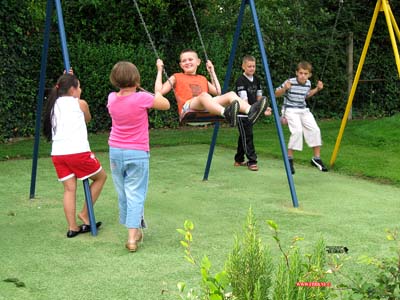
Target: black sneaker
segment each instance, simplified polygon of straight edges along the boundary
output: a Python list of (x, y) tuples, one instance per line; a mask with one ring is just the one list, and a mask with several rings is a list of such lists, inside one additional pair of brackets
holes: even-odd
[(267, 107), (267, 103), (266, 98), (265, 96), (253, 104), (251, 105), (250, 110), (248, 114), (248, 118), (252, 124), (255, 124), (259, 117), (263, 114)]
[(289, 163), (292, 176), (293, 175), (295, 174), (294, 163), (292, 158), (290, 158), (288, 159)]
[(231, 127), (236, 127), (237, 123), (237, 116), (240, 106), (238, 101), (237, 100), (233, 100), (229, 105), (225, 107), (224, 113), (224, 117), (229, 123)]
[(321, 159), (312, 158), (310, 162), (311, 162), (311, 165), (315, 166), (317, 168), (321, 171), (323, 172), (327, 172), (328, 170), (323, 163)]

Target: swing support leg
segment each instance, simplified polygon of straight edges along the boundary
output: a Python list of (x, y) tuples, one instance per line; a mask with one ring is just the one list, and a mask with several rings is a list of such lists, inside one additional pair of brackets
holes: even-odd
[(92, 199), (89, 182), (89, 179), (85, 179), (84, 181), (83, 179), (84, 194), (85, 192), (85, 199), (88, 211), (89, 219), (90, 223), (90, 227), (92, 236), (96, 236), (97, 234), (97, 229), (94, 212)]
[(360, 76), (365, 60), (366, 56), (372, 36), (379, 12), (383, 11), (385, 15), (390, 37), (392, 44), (396, 64), (399, 76), (400, 76), (400, 61), (398, 49), (397, 44), (394, 33), (395, 32), (399, 41), (400, 39), (400, 34), (399, 29), (395, 20), (389, 4), (388, 0), (378, 0), (376, 4), (375, 8), (365, 42), (355, 76), (352, 87), (350, 93), (348, 97), (346, 108), (343, 116), (340, 128), (332, 155), (331, 154), (330, 166), (332, 167), (335, 163), (340, 146), (344, 131), (352, 105), (354, 97), (356, 91)]
[[(239, 38), (245, 7), (248, 3), (250, 6), (256, 31), (258, 44), (260, 49), (264, 71), (266, 77), (266, 81), (269, 91), (274, 115), (275, 123), (277, 130), (283, 158), (292, 199), (293, 207), (298, 207), (298, 202), (295, 188), (292, 173), (291, 175), (290, 167), (287, 155), (286, 146), (284, 139), (282, 127), (281, 127), (279, 114), (271, 78), (268, 65), (265, 49), (256, 11), (254, 0), (242, 0), (237, 24), (235, 32), (228, 65), (223, 88), (222, 93), (225, 93), (229, 85), (230, 78), (236, 50)], [(203, 180), (207, 180), (213, 153), (215, 146), (215, 141), (219, 127), (219, 125), (215, 125), (214, 131), (210, 148), (205, 172)]]

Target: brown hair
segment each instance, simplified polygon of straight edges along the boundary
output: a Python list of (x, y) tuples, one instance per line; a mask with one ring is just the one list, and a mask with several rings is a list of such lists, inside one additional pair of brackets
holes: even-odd
[(245, 55), (242, 60), (242, 64), (246, 63), (248, 61), (255, 62), (256, 60), (254, 56), (250, 55)]
[(111, 71), (110, 76), (110, 81), (112, 85), (120, 89), (122, 88), (133, 87), (135, 86), (138, 87), (140, 86), (140, 74), (137, 68), (133, 63), (126, 61), (120, 61), (114, 65)]
[(179, 56), (180, 58), (182, 54), (187, 53), (189, 52), (194, 53), (198, 56), (198, 53), (194, 50), (190, 48), (185, 48), (187, 49), (182, 50)]
[(298, 63), (296, 71), (298, 71), (300, 69), (308, 70), (311, 74), (312, 72), (312, 67), (311, 63), (310, 63), (306, 61), (302, 61)]

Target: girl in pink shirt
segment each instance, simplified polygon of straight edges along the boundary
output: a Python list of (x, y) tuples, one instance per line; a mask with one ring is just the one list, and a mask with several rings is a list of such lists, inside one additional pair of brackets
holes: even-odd
[(148, 188), (149, 172), (149, 138), (148, 109), (169, 110), (170, 102), (158, 92), (154, 95), (147, 92), (139, 91), (140, 85), (140, 74), (135, 65), (126, 61), (121, 61), (113, 66), (110, 76), (110, 82), (120, 91), (109, 93), (107, 107), (112, 120), (112, 126), (108, 142), (110, 149), (109, 153), (113, 182), (118, 195), (119, 205), (119, 217), (120, 223), (128, 228), (128, 239), (125, 245), (129, 251), (134, 252), (138, 249), (138, 242), (142, 240), (143, 236), (141, 229), (144, 225), (144, 205)]

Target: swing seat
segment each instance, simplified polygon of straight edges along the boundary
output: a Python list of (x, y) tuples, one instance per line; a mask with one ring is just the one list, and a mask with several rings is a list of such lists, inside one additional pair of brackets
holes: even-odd
[(180, 123), (183, 125), (190, 123), (191, 124), (195, 123), (197, 124), (210, 123), (221, 122), (226, 121), (224, 120), (226, 119), (221, 116), (216, 115), (209, 113), (211, 112), (205, 111), (190, 110), (180, 116)]

